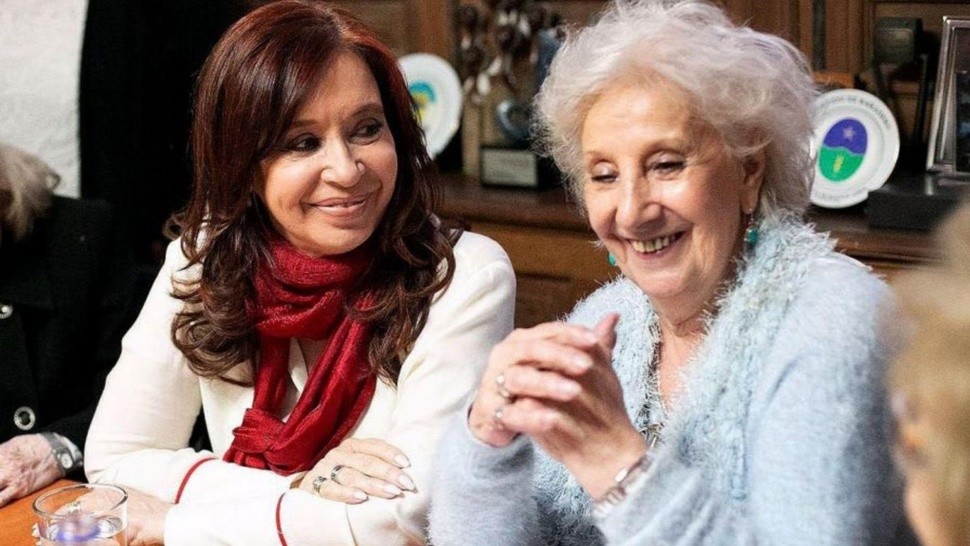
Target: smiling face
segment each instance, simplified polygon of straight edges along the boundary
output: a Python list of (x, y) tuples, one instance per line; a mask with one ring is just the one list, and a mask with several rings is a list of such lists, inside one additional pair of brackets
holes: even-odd
[(589, 108), (582, 129), (581, 138), (585, 175), (583, 194), (591, 227), (615, 258), (620, 269), (649, 296), (657, 308), (669, 320), (677, 321), (700, 314), (714, 298), (719, 284), (729, 276), (731, 260), (740, 251), (744, 214), (756, 209), (764, 165), (763, 154), (743, 162), (731, 156), (713, 129), (693, 120), (682, 91), (670, 85), (641, 83), (615, 86), (597, 97)]
[(357, 54), (347, 52), (338, 54), (321, 76), (314, 91), (297, 111), (292, 124), (284, 136), (282, 149), (261, 162), (262, 180), (258, 192), (269, 212), (274, 226), (283, 237), (301, 251), (312, 256), (336, 255), (348, 252), (363, 244), (377, 229), (394, 191), (398, 166), (394, 140), (386, 121), (379, 91), (370, 69)]

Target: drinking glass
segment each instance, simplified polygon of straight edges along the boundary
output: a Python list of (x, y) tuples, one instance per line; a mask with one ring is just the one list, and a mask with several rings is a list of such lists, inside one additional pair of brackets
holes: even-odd
[(120, 487), (107, 484), (92, 483), (67, 486), (50, 491), (38, 497), (32, 505), (38, 519), (39, 544), (46, 546), (61, 545), (80, 546), (107, 546), (112, 545), (127, 546), (127, 493)]

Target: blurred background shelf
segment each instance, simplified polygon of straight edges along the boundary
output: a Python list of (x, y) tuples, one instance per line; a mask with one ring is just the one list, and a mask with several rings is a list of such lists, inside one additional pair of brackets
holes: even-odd
[[(616, 275), (618, 271), (607, 263), (607, 252), (595, 246), (595, 237), (576, 205), (562, 188), (539, 191), (486, 187), (479, 184), (478, 180), (458, 175), (445, 175), (443, 183), (442, 215), (466, 221), (471, 230), (491, 237), (505, 248), (516, 271), (518, 284), (516, 327), (526, 327), (563, 317), (576, 302)], [(927, 232), (875, 228), (869, 227), (860, 207), (841, 211), (810, 209), (808, 217), (820, 231), (829, 232), (836, 239), (838, 250), (871, 266), (876, 273), (890, 280), (899, 273), (937, 260), (931, 237)]]

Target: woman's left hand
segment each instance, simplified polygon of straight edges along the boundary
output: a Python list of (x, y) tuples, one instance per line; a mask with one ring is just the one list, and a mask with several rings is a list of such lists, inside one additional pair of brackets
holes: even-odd
[(0, 445), (0, 507), (43, 488), (63, 476), (61, 469), (54, 458), (50, 443), (41, 434), (27, 434), (13, 437)]
[(406, 491), (415, 491), (415, 485), (411, 478), (402, 470), (410, 465), (408, 458), (400, 449), (380, 439), (345, 438), (336, 448), (331, 450), (303, 477), (300, 488), (317, 495), (328, 499), (349, 504), (358, 504), (373, 496), (388, 499), (400, 496)]
[(580, 385), (580, 391), (565, 401), (538, 398), (527, 396), (517, 396), (519, 370), (512, 367), (504, 372), (504, 386), (509, 392), (513, 401), (504, 409), (502, 422), (507, 428), (530, 435), (550, 456), (564, 464), (593, 498), (598, 498), (613, 485), (613, 479), (617, 472), (633, 463), (645, 453), (646, 446), (642, 437), (630, 421), (624, 406), (622, 388), (612, 365), (612, 350), (615, 343), (614, 329), (618, 321), (618, 315), (612, 314), (601, 320), (593, 330), (600, 341), (587, 351), (594, 364), (586, 372), (570, 377)]

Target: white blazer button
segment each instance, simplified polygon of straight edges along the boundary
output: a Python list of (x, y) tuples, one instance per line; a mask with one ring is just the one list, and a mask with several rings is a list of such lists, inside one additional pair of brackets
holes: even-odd
[(15, 410), (13, 418), (14, 423), (17, 428), (23, 431), (28, 431), (32, 429), (36, 422), (36, 416), (33, 409), (23, 405)]
[(13, 313), (13, 306), (8, 304), (0, 304), (0, 320), (9, 318)]

